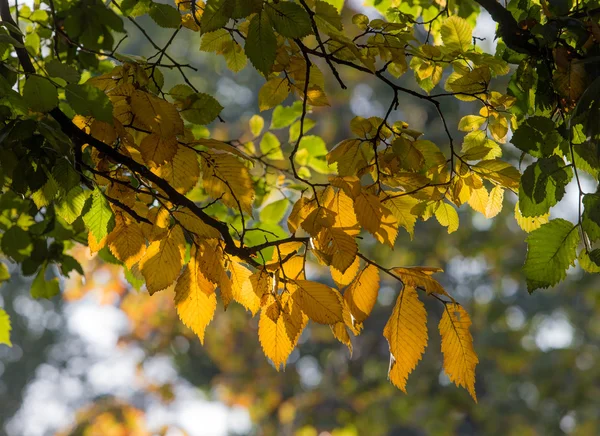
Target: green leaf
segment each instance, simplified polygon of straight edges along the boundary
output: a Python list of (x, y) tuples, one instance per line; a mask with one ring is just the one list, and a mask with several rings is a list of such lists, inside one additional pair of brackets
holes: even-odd
[(301, 116), (302, 112), (302, 102), (297, 101), (291, 106), (286, 107), (282, 106), (278, 106), (273, 110), (271, 124), (269, 129), (278, 129), (283, 128), (289, 126)]
[(23, 92), (23, 96), (29, 107), (33, 110), (39, 112), (48, 112), (58, 105), (58, 95), (56, 87), (47, 79), (37, 76), (29, 76), (24, 86)]
[(114, 226), (114, 215), (104, 195), (100, 189), (96, 187), (92, 193), (91, 206), (87, 213), (84, 215), (83, 219), (89, 231), (91, 231), (97, 241), (101, 241), (109, 232)]
[(0, 33), (0, 44), (10, 44), (14, 46), (16, 48), (24, 48), (24, 45), (9, 35)]
[(128, 16), (134, 18), (148, 13), (151, 6), (151, 0), (123, 0), (121, 3), (121, 8), (123, 15)]
[(150, 17), (154, 20), (155, 23), (164, 28), (178, 28), (181, 23), (181, 16), (177, 9), (170, 5), (159, 3), (152, 3), (149, 12)]
[(0, 283), (2, 283), (10, 279), (10, 274), (6, 265), (5, 264), (0, 262)]
[(40, 46), (41, 42), (40, 37), (37, 33), (31, 33), (26, 36), (25, 41), (25, 46), (29, 54), (34, 57), (39, 55), (40, 51)]
[(223, 50), (226, 44), (231, 42), (232, 38), (230, 34), (227, 30), (223, 29), (219, 29), (212, 32), (208, 32), (203, 35), (201, 41), (200, 50), (208, 52), (219, 52)]
[(215, 120), (223, 109), (223, 107), (215, 98), (208, 94), (202, 93), (196, 93), (188, 96), (180, 113), (185, 120), (195, 124), (205, 125)]
[(80, 73), (73, 67), (65, 64), (59, 61), (54, 59), (49, 62), (45, 65), (46, 70), (51, 77), (57, 77), (62, 79), (70, 83), (78, 83), (81, 77)]
[(318, 28), (327, 33), (339, 33), (343, 28), (340, 13), (340, 9), (335, 7), (330, 1), (317, 0), (315, 7), (315, 23), (317, 24)]
[(33, 193), (31, 197), (34, 202), (38, 208), (44, 207), (50, 204), (54, 199), (57, 195), (59, 191), (59, 187), (56, 181), (53, 176), (49, 174), (46, 182), (41, 189)]
[(552, 206), (555, 206), (563, 197), (566, 191), (566, 186), (574, 176), (571, 167), (566, 167), (564, 162), (559, 156), (551, 156), (553, 157), (540, 159), (528, 167), (525, 171), (521, 179), (521, 185), (519, 191), (519, 203), (522, 214), (526, 217), (538, 216), (546, 214)]
[(344, 3), (345, 0), (322, 0), (326, 3), (330, 4), (336, 8), (341, 13)]
[(11, 324), (9, 315), (3, 310), (5, 309), (0, 308), (0, 344), (5, 344), (12, 348), (12, 344), (10, 340)]
[(277, 224), (283, 219), (290, 204), (289, 200), (286, 199), (282, 199), (269, 204), (263, 208), (260, 212), (260, 222), (273, 223)]
[(200, 22), (201, 28), (201, 33), (211, 32), (225, 26), (233, 14), (235, 5), (233, 1), (229, 0), (207, 0)]
[(261, 133), (264, 127), (264, 118), (259, 115), (254, 114), (250, 119), (249, 122), (250, 129), (252, 133), (255, 138), (259, 136)]
[(68, 84), (65, 89), (66, 98), (73, 110), (77, 113), (84, 116), (91, 116), (98, 120), (113, 124), (113, 109), (111, 101), (103, 91), (90, 85), (84, 84), (80, 85), (74, 84)]
[(60, 293), (60, 288), (58, 279), (56, 277), (49, 280), (45, 280), (46, 266), (45, 264), (40, 270), (36, 276), (32, 284), (30, 292), (32, 297), (37, 299), (42, 298), (49, 299)]
[(270, 132), (266, 132), (263, 137), (260, 143), (260, 147), (261, 153), (269, 159), (274, 160), (283, 160), (284, 158), (283, 154), (281, 150), (281, 145), (279, 140), (274, 134)]
[(330, 173), (329, 168), (325, 157), (328, 152), (325, 142), (320, 136), (313, 135), (302, 136), (298, 149), (298, 151), (295, 156), (295, 162), (303, 166), (307, 166), (320, 173), (325, 174)]
[(276, 37), (268, 17), (265, 13), (260, 13), (252, 18), (249, 27), (245, 45), (245, 53), (256, 69), (262, 73), (266, 77), (270, 72), (276, 57), (276, 45), (277, 47)]
[(446, 47), (452, 50), (466, 51), (472, 45), (472, 28), (466, 20), (457, 16), (452, 16), (445, 20), (441, 28), (442, 39)]
[(29, 233), (17, 225), (13, 225), (2, 235), (1, 244), (2, 252), (6, 255), (13, 258), (16, 262), (21, 262), (32, 252), (32, 241)]
[[(296, 143), (300, 135), (301, 124), (302, 124), (300, 120), (297, 120), (290, 126), (289, 131), (289, 143)], [(304, 134), (310, 131), (317, 123), (313, 120), (305, 117), (303, 125)]]
[(584, 195), (583, 200), (584, 210), (582, 218), (582, 224), (584, 230), (592, 242), (594, 242), (600, 239), (600, 194), (596, 193), (592, 194), (588, 194)]
[(68, 224), (72, 224), (81, 214), (85, 205), (87, 199), (89, 195), (90, 191), (85, 191), (79, 186), (74, 186), (62, 199), (62, 200), (55, 205), (55, 210), (58, 215), (65, 220)]
[(69, 277), (70, 272), (74, 270), (83, 276), (84, 272), (82, 267), (78, 261), (71, 256), (67, 255), (63, 255), (61, 260), (61, 264), (60, 266), (61, 272), (65, 277)]
[(554, 122), (548, 118), (539, 116), (535, 116), (528, 119), (516, 130), (511, 140), (514, 145), (521, 150), (533, 156), (538, 158), (551, 156), (556, 148), (560, 145), (563, 140), (559, 133), (555, 128)]
[(302, 38), (312, 33), (312, 28), (310, 18), (308, 14), (304, 8), (297, 4), (292, 2), (280, 2), (278, 3), (267, 3), (265, 9), (272, 23), (275, 30), (281, 35), (290, 38)]
[(577, 256), (576, 249), (581, 237), (575, 225), (563, 219), (554, 219), (543, 225), (538, 229), (533, 231), (527, 238), (528, 248), (527, 256), (523, 270), (527, 279), (529, 292), (533, 292), (536, 289), (555, 285), (566, 277), (566, 271), (574, 262)]

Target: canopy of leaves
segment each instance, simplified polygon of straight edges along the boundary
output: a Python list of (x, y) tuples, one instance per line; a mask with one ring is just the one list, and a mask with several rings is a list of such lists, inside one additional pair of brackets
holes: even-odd
[[(375, 304), (382, 274), (397, 282), (397, 302), (382, 333), (390, 344), (390, 381), (403, 390), (427, 344), (426, 312), (417, 292), (441, 305), (440, 331), (445, 373), (475, 397), (475, 368), (479, 360), (473, 348), (469, 314), (432, 276), (436, 268), (385, 265), (365, 253), (365, 241), (394, 249), (400, 230), (419, 238), (416, 222), (434, 219), (452, 234), (461, 224), (457, 209), (464, 205), (488, 219), (501, 213), (506, 192), (516, 194), (515, 219), (529, 234), (527, 258), (523, 271), (531, 291), (558, 284), (578, 258), (583, 269), (595, 274), (600, 267), (600, 257), (594, 244), (600, 239), (600, 203), (593, 192), (583, 191), (583, 177), (591, 178), (596, 188), (599, 169), (598, 151), (600, 102), (598, 11), (591, 2), (545, 5), (512, 1), (507, 9), (492, 0), (463, 1), (425, 9), (417, 2), (375, 2), (385, 18), (372, 20), (361, 13), (343, 21), (343, 2), (318, 0), (246, 1), (235, 0), (177, 1), (172, 5), (155, 2), (35, 2), (35, 8), (0, 0), (1, 21), (0, 116), (1, 250), (4, 260), (19, 264), (24, 275), (35, 275), (30, 294), (35, 298), (51, 298), (61, 292), (58, 277), (46, 278), (52, 271), (85, 273), (69, 252), (78, 243), (104, 259), (121, 265), (132, 283), (142, 282), (149, 294), (172, 292), (180, 319), (202, 340), (219, 302), (226, 308), (234, 301), (259, 318), (258, 335), (263, 351), (277, 369), (284, 365), (309, 321), (330, 326), (334, 336), (352, 350), (351, 335), (359, 335)], [(198, 33), (200, 50), (224, 57), (227, 67), (238, 73), (250, 63), (264, 78), (256, 111), (272, 111), (270, 126), (256, 113), (240, 138), (224, 138), (212, 122), (222, 117), (222, 103), (190, 82), (195, 67), (177, 62), (169, 52), (180, 31)], [(383, 116), (353, 117), (346, 138), (334, 145), (308, 131), (320, 123), (309, 116), (329, 104), (332, 90), (349, 87), (344, 73), (372, 76), (387, 87), (390, 99)], [(421, 100), (433, 110), (446, 135), (438, 144), (397, 116), (404, 97)], [(499, 25), (497, 53), (482, 52), (473, 33), (474, 22), (483, 7)], [(120, 35), (128, 35), (124, 22), (142, 32), (156, 52), (147, 58), (120, 52)], [(579, 199), (577, 223), (548, 218), (574, 178)], [(449, 125), (441, 103), (450, 98), (469, 103), (470, 111), (456, 126)], [(172, 33), (165, 46), (158, 46), (140, 22), (143, 14)], [(4, 309), (0, 313), (0, 342), (10, 344), (10, 320)], [(520, 162), (502, 158), (509, 139), (522, 153)], [(331, 277), (328, 282), (312, 276), (307, 264), (327, 268)], [(164, 71), (177, 71), (179, 83), (166, 89)], [(414, 77), (410, 89), (396, 81), (403, 75)], [(22, 31), (12, 14), (28, 24)], [(460, 148), (457, 131), (466, 132)]]

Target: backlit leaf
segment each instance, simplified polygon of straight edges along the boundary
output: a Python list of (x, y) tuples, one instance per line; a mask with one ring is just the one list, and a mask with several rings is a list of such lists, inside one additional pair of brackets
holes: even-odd
[(427, 314), (423, 304), (419, 299), (415, 287), (405, 285), (398, 297), (392, 313), (384, 328), (383, 335), (387, 340), (393, 360), (388, 376), (393, 384), (406, 393), (406, 384), (408, 376), (415, 368), (417, 364), (421, 359), (428, 342), (428, 335), (426, 323), (427, 319)]
[(475, 368), (479, 361), (473, 347), (473, 339), (469, 330), (471, 323), (470, 317), (461, 305), (454, 303), (446, 303), (443, 315), (439, 325), (439, 329), (442, 340), (441, 350), (444, 357), (444, 370), (452, 382), (467, 389), (471, 395), (473, 399), (477, 402), (475, 390)]

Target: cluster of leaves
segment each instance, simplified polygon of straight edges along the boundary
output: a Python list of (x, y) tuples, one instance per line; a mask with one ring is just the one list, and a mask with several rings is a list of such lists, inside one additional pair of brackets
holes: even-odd
[[(329, 325), (335, 337), (352, 349), (350, 333), (358, 336), (376, 301), (381, 273), (401, 284), (395, 307), (383, 332), (390, 345), (390, 380), (403, 391), (427, 344), (426, 311), (416, 291), (438, 300), (445, 308), (439, 326), (445, 370), (453, 382), (468, 389), (474, 400), (476, 359), (468, 314), (431, 275), (439, 269), (420, 267), (384, 267), (361, 253), (359, 245), (365, 239), (393, 247), (401, 226), (413, 237), (416, 221), (434, 218), (451, 233), (460, 226), (456, 207), (466, 204), (489, 219), (501, 211), (505, 189), (519, 194), (516, 219), (531, 236), (525, 271), (531, 289), (557, 284), (575, 259), (580, 230), (586, 242), (580, 256), (587, 269), (597, 271), (599, 258), (591, 243), (600, 238), (597, 194), (586, 194), (577, 226), (560, 219), (548, 221), (548, 210), (563, 197), (568, 180), (581, 169), (597, 177), (596, 127), (585, 111), (599, 111), (598, 82), (585, 75), (587, 61), (598, 47), (597, 24), (574, 7), (559, 15), (550, 9), (512, 2), (510, 10), (478, 1), (498, 22), (503, 41), (497, 55), (483, 53), (471, 32), (479, 9), (475, 2), (425, 9), (410, 3), (385, 2), (387, 20), (355, 15), (347, 25), (340, 14), (343, 2), (238, 0), (176, 1), (176, 6), (149, 1), (92, 2), (37, 2), (34, 12), (23, 6), (14, 11), (27, 25), (25, 35), (12, 19), (7, 0), (2, 0), (1, 132), (1, 250), (6, 257), (20, 264), (24, 275), (35, 275), (31, 294), (37, 298), (59, 294), (59, 279), (46, 280), (50, 265), (57, 265), (63, 275), (83, 270), (67, 251), (80, 242), (107, 261), (122, 264), (128, 281), (152, 294), (172, 288), (179, 317), (202, 340), (220, 299), (225, 309), (233, 300), (258, 317), (258, 335), (264, 352), (277, 369), (284, 366), (308, 321)], [(219, 117), (223, 106), (213, 97), (196, 89), (186, 74), (193, 66), (177, 63), (167, 50), (182, 28), (201, 34), (201, 50), (222, 55), (231, 71), (241, 71), (250, 62), (267, 80), (259, 92), (259, 110), (273, 110), (270, 129), (259, 114), (250, 119), (251, 140), (221, 141), (210, 137), (205, 126)], [(317, 123), (308, 117), (315, 108), (328, 105), (324, 67), (342, 88), (347, 88), (337, 68), (343, 66), (375, 77), (390, 87), (392, 98), (385, 117), (353, 118), (349, 129), (353, 135), (331, 148), (319, 136), (307, 134)], [(436, 108), (448, 140), (441, 148), (403, 121), (389, 121), (402, 93), (427, 102)], [(477, 115), (464, 116), (457, 129), (467, 132), (459, 151), (440, 106), (440, 99), (452, 97), (481, 106)], [(113, 33), (125, 33), (123, 19), (137, 27), (157, 51), (146, 59), (119, 53)], [(516, 147), (535, 159), (522, 176), (512, 164), (500, 158), (511, 129)], [(147, 13), (159, 27), (175, 29), (165, 46), (159, 47), (135, 18)], [(307, 276), (307, 261), (328, 266), (335, 288)], [(509, 63), (520, 63), (505, 94), (491, 89), (493, 78), (510, 73)], [(165, 91), (162, 69), (176, 69), (184, 82)], [(411, 70), (423, 93), (397, 85), (395, 79)], [(0, 312), (0, 332), (7, 336), (9, 323)], [(537, 83), (553, 82), (555, 86), (536, 93)], [(282, 143), (278, 130), (288, 127), (290, 139)], [(445, 78), (443, 93), (431, 94)], [(291, 94), (297, 101), (290, 106), (282, 105)], [(424, 39), (417, 30), (427, 28)]]

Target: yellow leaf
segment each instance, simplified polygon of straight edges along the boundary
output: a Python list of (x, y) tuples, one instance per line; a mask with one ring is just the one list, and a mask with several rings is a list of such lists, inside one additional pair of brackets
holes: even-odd
[(301, 197), (294, 205), (290, 214), (287, 222), (289, 231), (292, 233), (295, 233), (299, 227), (313, 210), (317, 208), (317, 204), (314, 199), (310, 199), (306, 197)]
[(472, 209), (484, 215), (486, 214), (486, 209), (489, 202), (489, 195), (487, 189), (482, 185), (480, 188), (472, 190), (470, 197), (468, 202)]
[(524, 217), (520, 211), (518, 201), (515, 206), (515, 218), (519, 226), (523, 230), (528, 233), (529, 233), (539, 228), (544, 224), (548, 222), (550, 214), (549, 212), (543, 215), (535, 217)]
[(449, 296), (442, 286), (438, 281), (431, 277), (432, 273), (443, 272), (443, 270), (438, 268), (418, 267), (407, 268), (399, 267), (393, 269), (393, 272), (400, 277), (404, 285), (424, 289), (428, 295), (434, 293)]
[(241, 207), (241, 211), (252, 214), (252, 205), (254, 198), (254, 190), (252, 181), (248, 169), (245, 164), (235, 157), (228, 154), (219, 154), (213, 153), (207, 158), (202, 158), (203, 186), (209, 195), (216, 199), (221, 198), (226, 205), (232, 208), (237, 208)]
[(332, 211), (323, 206), (319, 206), (311, 212), (308, 215), (301, 224), (302, 228), (313, 237), (316, 237), (324, 228), (328, 228), (332, 227), (335, 223), (335, 212)]
[(354, 208), (358, 221), (364, 229), (375, 235), (378, 231), (381, 225), (381, 219), (383, 215), (380, 199), (371, 193), (363, 192), (355, 199)]
[(471, 395), (473, 399), (477, 402), (475, 390), (475, 368), (479, 361), (473, 347), (473, 339), (468, 329), (471, 325), (471, 321), (469, 316), (462, 306), (456, 303), (447, 303), (441, 320), (439, 325), (439, 329), (442, 341), (441, 349), (444, 357), (444, 370), (452, 382), (467, 389)]
[(146, 240), (140, 227), (137, 223), (126, 224), (121, 220), (108, 236), (107, 241), (110, 250), (114, 256), (125, 264), (128, 269), (131, 269), (132, 265), (138, 262), (142, 257), (146, 250)]
[(379, 289), (379, 269), (373, 265), (369, 265), (360, 272), (360, 273), (348, 287), (344, 290), (344, 299), (348, 307), (353, 318), (353, 324), (362, 323), (368, 318), (376, 302)]
[(412, 239), (414, 236), (414, 230), (417, 219), (417, 215), (412, 212), (413, 208), (421, 202), (416, 199), (407, 195), (403, 195), (398, 197), (388, 199), (384, 203), (394, 216), (397, 219), (398, 225), (404, 227)]
[(226, 278), (226, 272), (223, 263), (224, 254), (221, 241), (212, 239), (213, 240), (203, 240), (198, 243), (198, 252), (199, 266), (203, 274), (211, 281), (216, 284), (223, 283), (222, 279), (225, 274)]
[(175, 106), (164, 100), (145, 92), (136, 89), (131, 96), (131, 109), (135, 117), (151, 129), (151, 131), (163, 137), (172, 137), (183, 133), (184, 129), (183, 122)]
[(168, 182), (179, 192), (184, 194), (190, 191), (198, 182), (200, 169), (197, 157), (195, 151), (179, 145), (177, 152), (172, 160), (157, 168), (153, 168), (152, 172)]
[(294, 282), (297, 287), (292, 296), (302, 310), (309, 318), (318, 323), (325, 324), (333, 324), (343, 321), (342, 304), (342, 298), (338, 291), (323, 284), (306, 280), (298, 280)]
[(331, 266), (330, 270), (332, 277), (338, 288), (342, 288), (350, 284), (355, 277), (358, 272), (360, 265), (360, 259), (356, 256), (352, 264), (343, 274), (335, 268)]
[(406, 393), (406, 385), (408, 376), (415, 368), (417, 364), (421, 359), (428, 342), (427, 321), (427, 315), (424, 305), (419, 299), (415, 287), (405, 285), (398, 297), (392, 313), (384, 328), (383, 335), (388, 341), (393, 360), (388, 376), (393, 384)]
[(154, 167), (157, 167), (172, 159), (178, 151), (178, 146), (177, 139), (173, 137), (164, 138), (156, 134), (152, 134), (145, 137), (140, 144), (140, 152), (145, 163)]
[(327, 208), (335, 213), (335, 222), (334, 226), (341, 229), (348, 234), (354, 236), (359, 234), (360, 230), (356, 216), (353, 209), (353, 201), (343, 190), (339, 190), (334, 196), (326, 205)]
[(151, 295), (168, 287), (177, 279), (183, 265), (183, 256), (185, 252), (185, 239), (181, 227), (176, 225), (168, 233), (164, 239), (155, 241), (151, 243), (140, 263), (140, 270), (146, 281), (146, 287)]
[(486, 218), (492, 218), (499, 214), (502, 209), (502, 206), (504, 194), (504, 189), (500, 186), (495, 186), (490, 193), (489, 200), (486, 208), (485, 213)]
[(339, 176), (355, 176), (357, 172), (368, 165), (362, 147), (361, 148), (362, 141), (358, 139), (349, 139), (343, 141), (336, 146), (326, 157), (329, 164), (336, 162)]
[(358, 247), (354, 237), (346, 233), (340, 228), (325, 229), (314, 241), (316, 248), (331, 256), (331, 265), (340, 272), (343, 273), (350, 267), (355, 260), (358, 251)]
[(258, 98), (259, 102), (259, 109), (261, 112), (274, 107), (283, 102), (287, 97), (289, 93), (289, 86), (288, 79), (284, 77), (283, 78), (277, 77), (266, 82), (262, 87), (259, 92)]
[(304, 268), (305, 264), (305, 260), (303, 256), (293, 256), (283, 264), (279, 275), (281, 279), (290, 279), (294, 280), (299, 279), (305, 279)]
[(278, 372), (281, 366), (285, 367), (289, 355), (295, 346), (300, 335), (306, 324), (306, 318), (301, 312), (299, 307), (293, 304), (284, 305), (283, 309), (279, 308), (279, 303), (272, 296), (268, 305), (261, 310), (258, 326), (258, 333), (261, 346), (266, 356), (271, 360)]
[(196, 235), (201, 239), (220, 238), (220, 233), (214, 228), (205, 223), (188, 209), (183, 209), (178, 211), (174, 211), (173, 214), (174, 218), (188, 231)]
[(242, 305), (254, 315), (257, 313), (260, 307), (260, 297), (255, 293), (250, 281), (251, 271), (247, 268), (235, 261), (232, 261), (229, 266), (231, 285), (231, 290), (233, 299)]
[(449, 204), (440, 201), (435, 211), (436, 218), (441, 225), (448, 228), (448, 233), (451, 233), (457, 230), (459, 226), (459, 218), (457, 213), (455, 209)]
[(347, 346), (351, 356), (352, 356), (353, 348), (349, 333), (344, 323), (340, 322), (330, 326), (332, 332), (335, 338), (341, 343)]
[(374, 236), (379, 242), (387, 244), (390, 248), (394, 249), (394, 244), (397, 237), (398, 231), (398, 223), (396, 219), (392, 213), (386, 208), (382, 207), (383, 215), (381, 219), (380, 226), (377, 232)]
[(175, 289), (175, 303), (179, 317), (184, 324), (193, 330), (199, 338), (202, 344), (204, 343), (204, 336), (205, 330), (212, 319), (217, 305), (215, 291), (216, 286), (205, 277), (200, 270), (196, 256), (195, 250), (192, 250), (192, 255), (181, 276), (177, 282)]
[(259, 136), (261, 133), (264, 127), (265, 122), (263, 117), (260, 116), (255, 114), (250, 118), (249, 122), (249, 126), (252, 133), (255, 138)]
[(98, 241), (97, 240), (94, 236), (92, 232), (88, 232), (88, 246), (92, 254), (97, 252), (104, 248), (106, 244), (107, 238), (108, 235), (103, 238), (102, 240)]

